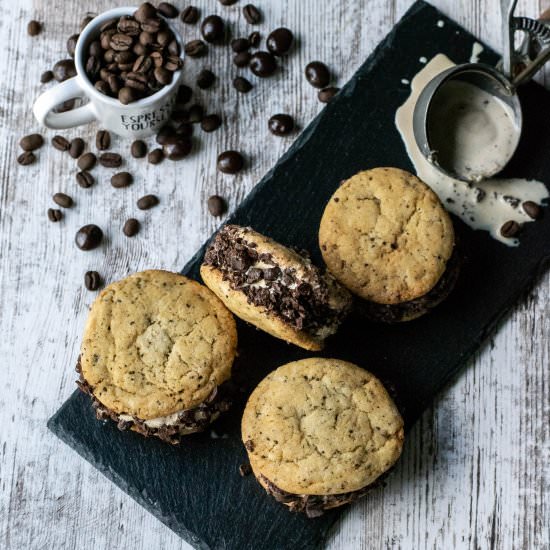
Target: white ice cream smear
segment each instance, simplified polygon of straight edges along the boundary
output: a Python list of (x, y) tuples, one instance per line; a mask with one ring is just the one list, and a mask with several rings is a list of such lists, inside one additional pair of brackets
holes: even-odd
[(517, 246), (520, 242), (516, 239), (508, 239), (501, 236), (500, 229), (505, 222), (512, 220), (522, 224), (533, 220), (523, 211), (521, 204), (526, 201), (532, 201), (541, 204), (549, 195), (548, 190), (543, 183), (535, 180), (491, 178), (471, 185), (443, 174), (424, 157), (415, 140), (413, 129), (413, 112), (420, 92), (434, 76), (455, 65), (449, 58), (442, 54), (437, 54), (411, 81), (411, 93), (408, 99), (396, 112), (395, 122), (419, 178), (431, 187), (449, 211), (461, 218), (465, 223), (474, 229), (489, 231), (492, 237), (510, 246)]

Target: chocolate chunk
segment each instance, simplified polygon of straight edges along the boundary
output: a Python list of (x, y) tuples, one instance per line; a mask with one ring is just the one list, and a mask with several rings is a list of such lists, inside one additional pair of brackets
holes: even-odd
[(191, 139), (183, 136), (179, 136), (174, 140), (169, 142), (163, 145), (164, 156), (170, 160), (174, 161), (178, 161), (188, 156), (191, 151), (192, 147), (192, 143)]
[(276, 114), (269, 119), (268, 124), (269, 129), (274, 135), (279, 136), (284, 136), (289, 134), (293, 131), (294, 127), (294, 122), (293, 118), (289, 115), (283, 114)]
[(222, 153), (218, 156), (217, 163), (217, 167), (220, 172), (227, 174), (235, 174), (243, 168), (244, 164), (244, 160), (242, 156), (239, 152), (230, 150)]
[(294, 38), (293, 33), (287, 28), (282, 27), (276, 29), (269, 34), (266, 41), (267, 48), (274, 56), (282, 56), (288, 53), (292, 46)]
[(328, 69), (326, 65), (319, 61), (315, 61), (310, 63), (306, 66), (305, 71), (306, 78), (311, 85), (317, 88), (325, 88), (329, 84), (330, 78), (330, 74)]
[(225, 26), (222, 18), (217, 15), (210, 15), (204, 19), (201, 25), (201, 33), (203, 37), (207, 42), (212, 43), (218, 43), (222, 41), (224, 37), (225, 33)]
[(276, 71), (277, 67), (277, 63), (274, 56), (271, 53), (263, 51), (258, 51), (251, 56), (250, 61), (250, 68), (253, 73), (257, 76), (262, 78), (270, 76)]
[(89, 224), (80, 228), (76, 234), (75, 238), (75, 242), (78, 248), (85, 251), (88, 251), (96, 248), (100, 245), (103, 238), (103, 232), (97, 225), (93, 224)]

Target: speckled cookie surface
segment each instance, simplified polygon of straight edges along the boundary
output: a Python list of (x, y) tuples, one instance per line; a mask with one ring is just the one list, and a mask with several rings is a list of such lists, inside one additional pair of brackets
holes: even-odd
[(434, 287), (446, 269), (446, 265), (453, 252), (454, 232), (451, 220), (435, 193), (414, 175), (396, 168), (375, 168), (355, 175), (343, 183), (330, 199), (322, 217), (319, 234), (319, 243), (323, 257), (331, 273), (343, 284), (360, 297), (380, 304), (394, 304), (415, 299), (425, 294)]
[(246, 406), (242, 421), (242, 436), (255, 477), (262, 475), (282, 490), (295, 494), (316, 495), (340, 494), (360, 489), (372, 483), (393, 465), (400, 455), (404, 439), (403, 422), (397, 409), (381, 383), (369, 372), (350, 363), (334, 359), (311, 358), (286, 364), (269, 374), (252, 393)]
[(236, 349), (237, 338), (235, 322), (231, 314), (209, 289), (181, 275), (164, 271), (152, 270), (134, 274), (105, 288), (92, 304), (84, 333), (80, 359), (82, 376), (93, 389), (93, 394), (104, 406), (118, 414), (129, 414), (145, 420), (169, 415), (178, 411), (195, 407), (204, 401), (216, 387), (229, 378)]

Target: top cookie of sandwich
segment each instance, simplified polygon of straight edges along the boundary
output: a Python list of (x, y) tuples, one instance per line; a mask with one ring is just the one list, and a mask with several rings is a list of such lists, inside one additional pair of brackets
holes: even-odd
[(195, 407), (207, 399), (214, 389), (230, 377), (237, 342), (236, 325), (232, 315), (209, 289), (181, 275), (164, 271), (151, 270), (134, 274), (110, 285), (102, 291), (92, 305), (85, 328), (80, 357), (82, 376), (92, 388), (93, 394), (104, 406), (118, 414), (129, 414), (144, 420), (167, 416), (178, 411)]
[(319, 234), (319, 242), (324, 260), (332, 274), (343, 284), (360, 297), (380, 304), (394, 304), (409, 301), (424, 295), (434, 287), (444, 272), (454, 246), (454, 230), (449, 216), (434, 192), (414, 175), (396, 168), (375, 168), (355, 175), (343, 183), (330, 199), (322, 217)]
[(361, 489), (369, 485), (392, 466), (400, 455), (404, 436), (401, 416), (383, 386), (371, 373), (348, 362), (334, 359), (312, 358), (286, 364), (269, 374), (253, 391), (246, 406), (242, 421), (242, 438), (256, 477), (262, 475), (282, 490), (296, 494), (325, 495), (340, 494)]

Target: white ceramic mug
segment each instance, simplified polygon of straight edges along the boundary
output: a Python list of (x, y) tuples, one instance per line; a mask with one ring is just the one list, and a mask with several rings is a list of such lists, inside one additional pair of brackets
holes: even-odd
[[(140, 138), (154, 134), (168, 120), (176, 100), (176, 95), (182, 75), (182, 69), (174, 72), (172, 82), (152, 95), (124, 106), (117, 98), (110, 97), (97, 90), (87, 77), (84, 67), (86, 53), (91, 42), (99, 37), (99, 28), (108, 21), (126, 15), (131, 15), (136, 11), (137, 7), (122, 7), (107, 11), (94, 18), (85, 28), (80, 35), (75, 48), (75, 65), (77, 75), (55, 86), (38, 97), (33, 106), (34, 114), (40, 124), (53, 129), (64, 129), (86, 124), (98, 119), (102, 127), (123, 137)], [(67, 112), (56, 113), (52, 110), (58, 105), (73, 98), (85, 98), (89, 101), (82, 106)], [(183, 59), (183, 45), (179, 34), (167, 20), (166, 22), (177, 40), (180, 50), (180, 55)]]

